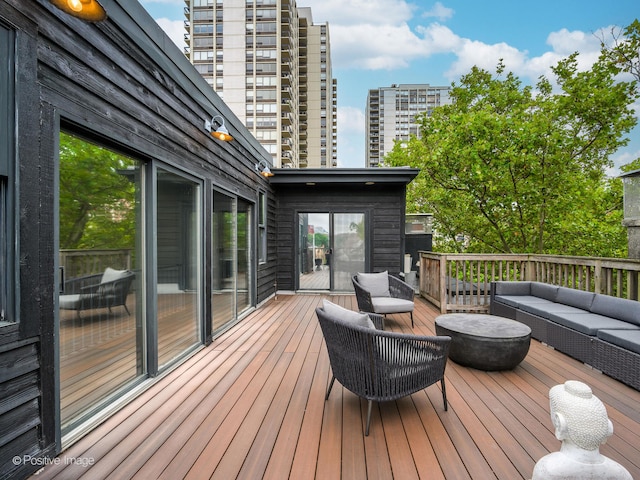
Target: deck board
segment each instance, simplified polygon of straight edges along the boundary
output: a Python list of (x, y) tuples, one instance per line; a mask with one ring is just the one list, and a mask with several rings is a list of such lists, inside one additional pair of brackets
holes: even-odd
[[(423, 478), (436, 479), (529, 479), (536, 461), (546, 453), (560, 449), (549, 418), (548, 388), (569, 379), (583, 380), (605, 404), (614, 426), (614, 435), (600, 451), (624, 465), (635, 478), (640, 478), (640, 393), (534, 340), (524, 362), (511, 372), (482, 372), (449, 362), (445, 376), (449, 409), (445, 413), (439, 383), (399, 401), (373, 405), (370, 437), (364, 437), (367, 404), (336, 382), (327, 402), (324, 397), (331, 376), (329, 362), (314, 310), (326, 297), (350, 309), (356, 309), (355, 297), (348, 295), (279, 295), (154, 383), (149, 388), (64, 452), (58, 465), (48, 466), (33, 479), (115, 478), (120, 479), (242, 478), (291, 479), (332, 478), (357, 479)], [(412, 331), (408, 314), (392, 316), (385, 322), (388, 330), (427, 335), (434, 334), (434, 319), (439, 313), (422, 299), (416, 300), (415, 327)], [(92, 459), (94, 464), (88, 467), (68, 462), (68, 458)]]

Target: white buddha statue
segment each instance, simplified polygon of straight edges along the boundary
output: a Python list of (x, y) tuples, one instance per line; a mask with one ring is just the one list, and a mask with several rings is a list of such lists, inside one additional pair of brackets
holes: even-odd
[(630, 473), (620, 464), (600, 454), (599, 448), (613, 432), (613, 425), (609, 419), (604, 405), (592, 392), (590, 386), (578, 381), (568, 381), (561, 385), (556, 385), (549, 391), (551, 417), (555, 430), (556, 438), (562, 442), (560, 451), (551, 453), (540, 459), (534, 467), (532, 480), (553, 480), (557, 479), (572, 480), (632, 480)]

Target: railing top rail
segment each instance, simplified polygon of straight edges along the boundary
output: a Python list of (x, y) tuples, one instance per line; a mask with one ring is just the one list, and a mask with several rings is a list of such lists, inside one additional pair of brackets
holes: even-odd
[(453, 260), (465, 260), (524, 261), (573, 265), (584, 265), (593, 266), (597, 265), (606, 268), (623, 268), (627, 270), (640, 271), (640, 259), (620, 258), (594, 257), (572, 256), (533, 254), (485, 254), (463, 253), (437, 253), (425, 251), (419, 251), (420, 255), (426, 258)]

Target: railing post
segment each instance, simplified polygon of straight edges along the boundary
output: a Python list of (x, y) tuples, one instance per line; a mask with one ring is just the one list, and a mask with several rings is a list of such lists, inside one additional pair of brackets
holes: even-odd
[(533, 263), (530, 256), (527, 257), (526, 265), (525, 280), (528, 281), (535, 281), (536, 279), (534, 278), (533, 271), (534, 270)]
[(440, 307), (441, 313), (447, 313), (447, 290), (446, 286), (447, 266), (447, 255), (440, 255), (440, 270), (439, 275), (440, 289)]
[(596, 260), (594, 267), (594, 293), (603, 293), (602, 286), (602, 260)]

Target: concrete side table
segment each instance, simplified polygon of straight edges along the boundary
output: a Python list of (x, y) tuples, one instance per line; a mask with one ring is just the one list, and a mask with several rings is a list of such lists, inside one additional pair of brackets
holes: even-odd
[(440, 315), (435, 319), (436, 335), (449, 335), (452, 339), (449, 354), (451, 360), (461, 365), (487, 371), (513, 369), (526, 357), (530, 344), (531, 329), (522, 323), (509, 319), (493, 315), (456, 313)]

